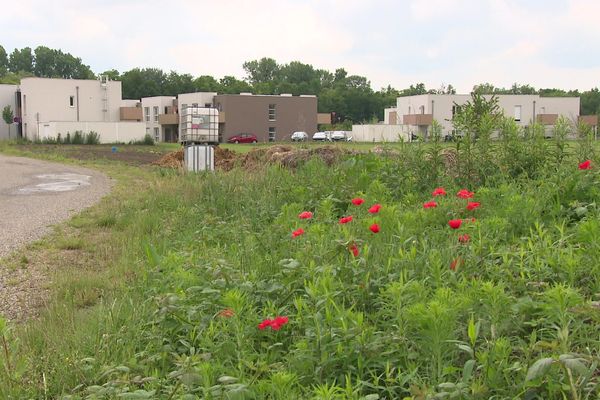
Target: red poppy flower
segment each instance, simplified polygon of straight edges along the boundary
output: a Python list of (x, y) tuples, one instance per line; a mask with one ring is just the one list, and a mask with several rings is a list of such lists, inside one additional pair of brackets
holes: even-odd
[(461, 243), (468, 243), (470, 240), (470, 236), (468, 234), (458, 235), (458, 241)]
[(380, 227), (377, 223), (373, 224), (368, 228), (372, 231), (371, 232), (375, 233), (379, 233), (380, 231)]
[(587, 160), (579, 164), (579, 169), (582, 170), (586, 170), (591, 169), (591, 160)]
[(306, 232), (301, 228), (298, 228), (298, 229), (292, 232), (292, 238), (294, 238), (302, 235)]
[(450, 220), (449, 219), (448, 224), (452, 229), (456, 229), (460, 228), (461, 224), (462, 224), (462, 220), (460, 219), (453, 219), (455, 220)]
[(434, 201), (431, 201), (423, 203), (423, 208), (427, 209), (429, 208), (433, 208), (437, 207), (438, 204)]
[(311, 219), (313, 217), (313, 213), (309, 211), (304, 211), (297, 216), (301, 219)]
[(462, 189), (457, 193), (457, 197), (464, 199), (472, 198), (474, 194), (474, 192), (471, 192), (466, 189)]
[(339, 223), (341, 224), (345, 224), (352, 221), (353, 219), (353, 217), (351, 216), (348, 216), (340, 218)]
[(225, 309), (221, 311), (220, 311), (218, 315), (221, 317), (228, 318), (230, 318), (234, 316), (235, 314), (233, 310), (231, 309)]
[(445, 196), (447, 194), (444, 188), (442, 187), (437, 187), (432, 193), (433, 196)]
[(283, 325), (287, 324), (289, 320), (288, 317), (282, 316), (278, 316), (272, 320), (270, 319), (266, 319), (261, 322), (258, 326), (259, 330), (263, 330), (268, 327), (271, 327), (271, 329), (276, 331), (280, 330)]
[(457, 267), (459, 267), (462, 263), (460, 256), (452, 261), (450, 265), (450, 269), (453, 271), (455, 271)]
[(471, 211), (479, 207), (481, 203), (479, 202), (468, 202), (467, 205), (467, 210)]
[(349, 250), (353, 255), (354, 257), (358, 257), (359, 255), (359, 250), (356, 244), (353, 244), (349, 246)]
[(269, 319), (265, 319), (258, 325), (258, 329), (261, 330), (263, 330), (268, 327), (272, 325), (273, 321), (274, 320)]
[(358, 206), (362, 205), (364, 203), (364, 199), (360, 198), (353, 198), (355, 199), (351, 199), (353, 200), (351, 201), (353, 205)]
[(380, 204), (376, 204), (372, 206), (368, 209), (368, 212), (374, 214), (379, 212), (382, 206)]

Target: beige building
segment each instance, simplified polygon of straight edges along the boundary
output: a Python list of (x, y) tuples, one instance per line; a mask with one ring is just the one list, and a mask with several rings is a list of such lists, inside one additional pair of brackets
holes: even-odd
[[(0, 84), (0, 114), (6, 106), (10, 106), (13, 113), (13, 116), (18, 117), (18, 111), (17, 107), (16, 100), (17, 85)], [(0, 140), (13, 138), (17, 138), (18, 124), (11, 124), (9, 125), (5, 123), (3, 118), (0, 118)]]
[[(424, 95), (398, 97), (396, 107), (385, 109), (384, 123), (389, 124), (406, 125), (411, 133), (425, 135), (434, 119), (442, 126), (443, 135), (452, 133), (453, 129), (452, 120), (456, 109), (455, 105), (462, 105), (471, 99), (471, 95), (445, 95), (426, 94)], [(549, 127), (554, 124), (560, 114), (571, 120), (577, 121), (579, 117), (580, 101), (579, 97), (541, 97), (537, 95), (497, 95), (500, 109), (506, 117), (512, 117), (521, 126), (528, 126), (535, 121)], [(492, 96), (484, 96), (488, 99)]]
[(29, 139), (38, 139), (55, 137), (60, 133), (63, 137), (68, 133), (72, 134), (76, 131), (80, 130), (86, 133), (92, 130), (99, 134), (101, 142), (125, 142), (142, 139), (145, 132), (144, 124), (137, 122), (121, 121), (121, 82), (106, 79), (90, 80), (44, 78), (31, 77), (22, 79), (19, 88), (21, 104), (22, 136)]
[(146, 134), (149, 134), (157, 142), (167, 141), (168, 142), (177, 141), (177, 129), (172, 130), (170, 125), (159, 122), (159, 115), (176, 113), (176, 106), (177, 104), (175, 96), (156, 96), (154, 97), (141, 98), (141, 104), (143, 116), (143, 121), (146, 126)]

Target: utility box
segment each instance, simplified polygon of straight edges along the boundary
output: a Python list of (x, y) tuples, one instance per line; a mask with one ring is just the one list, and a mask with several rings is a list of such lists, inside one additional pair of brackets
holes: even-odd
[(190, 144), (184, 147), (184, 165), (186, 170), (190, 172), (198, 172), (207, 170), (212, 171), (214, 170), (214, 150), (213, 146), (207, 145)]

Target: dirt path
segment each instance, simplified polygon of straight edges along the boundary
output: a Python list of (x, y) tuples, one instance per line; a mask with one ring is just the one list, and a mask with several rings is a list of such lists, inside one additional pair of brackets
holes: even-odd
[(10, 268), (3, 258), (24, 245), (41, 238), (51, 231), (52, 226), (93, 205), (102, 197), (110, 191), (111, 182), (105, 175), (89, 169), (25, 158), (0, 155), (0, 313), (9, 317), (19, 314), (19, 309), (28, 308), (28, 303), (36, 301), (37, 294), (44, 289), (44, 284), (33, 275), (37, 271)]

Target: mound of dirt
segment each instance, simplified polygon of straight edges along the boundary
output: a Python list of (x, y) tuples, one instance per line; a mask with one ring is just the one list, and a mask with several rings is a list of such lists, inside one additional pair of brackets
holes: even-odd
[[(321, 147), (310, 149), (298, 149), (291, 146), (283, 145), (276, 145), (271, 147), (253, 149), (245, 154), (225, 149), (219, 146), (215, 146), (215, 168), (221, 170), (228, 171), (238, 166), (248, 170), (254, 170), (262, 167), (266, 165), (280, 165), (284, 167), (292, 169), (296, 168), (303, 163), (314, 157), (320, 158), (324, 163), (330, 166), (337, 162), (342, 155), (351, 153), (349, 151), (334, 147)], [(169, 153), (152, 164), (168, 168), (183, 168), (183, 149), (175, 152)]]
[(162, 157), (152, 163), (152, 165), (156, 165), (161, 167), (170, 168), (183, 168), (184, 153), (182, 148), (180, 150), (166, 154)]

